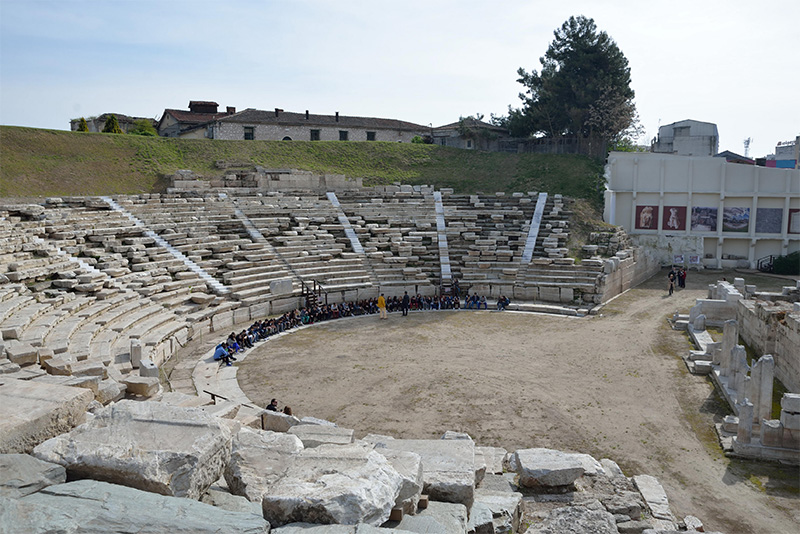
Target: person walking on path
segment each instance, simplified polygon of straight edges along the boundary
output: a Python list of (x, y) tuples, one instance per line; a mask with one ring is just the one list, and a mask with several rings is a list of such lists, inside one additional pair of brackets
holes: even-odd
[(674, 291), (675, 281), (676, 276), (674, 271), (671, 270), (668, 275), (668, 295), (671, 297)]
[(387, 319), (386, 305), (386, 301), (382, 292), (379, 297), (377, 302), (377, 306), (379, 310), (379, 319)]
[(410, 298), (407, 292), (408, 291), (405, 291), (401, 303), (402, 315), (407, 317), (409, 309), (410, 305)]

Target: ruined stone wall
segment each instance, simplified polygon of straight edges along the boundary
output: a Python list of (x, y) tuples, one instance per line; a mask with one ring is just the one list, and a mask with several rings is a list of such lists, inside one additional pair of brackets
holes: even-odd
[(606, 260), (605, 273), (601, 287), (602, 294), (601, 301), (604, 302), (641, 283), (660, 272), (660, 265), (655, 256), (649, 251), (639, 248), (635, 248), (618, 252), (615, 256)]
[(800, 392), (800, 310), (794, 312), (794, 305), (786, 302), (775, 303), (753, 300), (740, 300), (737, 309), (737, 317), (741, 339), (759, 355), (772, 354), (775, 359), (775, 375), (791, 392)]
[(184, 191), (201, 191), (213, 188), (230, 188), (248, 190), (253, 192), (286, 191), (313, 191), (321, 193), (328, 191), (357, 190), (363, 187), (362, 178), (358, 177), (354, 178), (339, 174), (316, 174), (308, 172), (289, 169), (285, 170), (271, 170), (258, 167), (254, 170), (226, 170), (224, 175), (206, 179), (190, 171), (178, 171), (172, 178), (172, 186), (168, 192), (173, 193)]

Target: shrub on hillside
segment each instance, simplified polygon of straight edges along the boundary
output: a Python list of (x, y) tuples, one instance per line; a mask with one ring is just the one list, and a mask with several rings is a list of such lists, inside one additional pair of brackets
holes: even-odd
[(157, 132), (151, 121), (146, 119), (142, 119), (134, 122), (134, 127), (128, 131), (129, 134), (145, 136), (158, 136)]
[(784, 256), (778, 256), (773, 263), (773, 272), (777, 274), (788, 275), (800, 275), (800, 250)]
[(104, 133), (109, 133), (120, 134), (125, 133), (121, 129), (119, 125), (118, 121), (115, 115), (110, 115), (106, 122), (102, 131)]
[(82, 132), (89, 132), (89, 129), (88, 124), (85, 118), (81, 116), (79, 123), (77, 131)]

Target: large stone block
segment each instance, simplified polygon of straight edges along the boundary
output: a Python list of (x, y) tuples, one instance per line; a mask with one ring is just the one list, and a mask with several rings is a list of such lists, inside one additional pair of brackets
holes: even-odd
[(30, 452), (36, 445), (52, 437), (63, 433), (84, 422), (87, 406), (94, 398), (93, 393), (87, 389), (6, 378), (0, 377), (0, 405), (3, 406), (4, 415), (0, 420), (0, 453)]
[(224, 471), (225, 479), (232, 493), (243, 496), (254, 502), (260, 503), (265, 489), (271, 484), (276, 482), (285, 472), (293, 456), (303, 450), (303, 445), (299, 438), (290, 434), (264, 431), (244, 427), (233, 437), (231, 457)]
[(274, 527), (294, 522), (356, 524), (360, 522), (378, 526), (387, 520), (399, 494), (403, 483), (402, 478), (386, 459), (364, 442), (341, 446), (324, 445), (311, 449), (306, 449), (295, 455), (285, 474), (276, 482), (268, 486), (262, 501), (264, 516)]
[(293, 286), (292, 279), (288, 278), (284, 279), (274, 280), (270, 282), (270, 293), (277, 296), (291, 294), (293, 290)]
[(66, 482), (66, 471), (62, 465), (42, 461), (26, 454), (1, 454), (0, 459), (0, 496), (12, 498), (20, 498), (26, 495), (37, 492), (45, 487)]
[(324, 425), (312, 425), (304, 424), (291, 427), (288, 432), (298, 437), (302, 441), (304, 448), (309, 448), (316, 447), (323, 444), (332, 444), (345, 445), (353, 442), (354, 434), (354, 430)]
[(503, 463), (504, 459), (508, 453), (507, 449), (495, 447), (479, 447), (475, 446), (475, 458), (476, 472), (483, 464), (485, 467), (485, 474), (501, 474), (503, 471)]
[(472, 509), (475, 510), (475, 506), (479, 504), (490, 512), (492, 529), (490, 534), (510, 534), (517, 531), (519, 525), (520, 515), (520, 505), (523, 497), (521, 493), (512, 491), (502, 491), (481, 488), (476, 490), (475, 495), (475, 502)]
[(43, 460), (63, 465), (73, 477), (103, 480), (166, 495), (198, 499), (214, 481), (218, 480), (230, 456), (231, 431), (222, 421), (196, 408), (182, 408), (155, 402), (122, 401), (97, 411), (94, 419), (70, 432), (46, 441), (34, 449), (34, 455)]
[(107, 534), (113, 532), (135, 532), (139, 534), (155, 534), (168, 532), (172, 534), (265, 534), (269, 532), (269, 524), (261, 517), (253, 513), (233, 512), (192, 500), (168, 497), (127, 487), (94, 480), (80, 480), (52, 486), (18, 500), (0, 498), (0, 523), (13, 526), (15, 532), (56, 532), (64, 534)]
[(122, 382), (126, 387), (128, 393), (146, 397), (151, 397), (158, 392), (160, 384), (158, 377), (149, 377), (130, 375), (122, 380)]
[(15, 343), (6, 346), (6, 353), (9, 360), (21, 366), (31, 364), (37, 363), (38, 357), (38, 349), (26, 343)]
[(412, 514), (416, 513), (417, 506), (422, 492), (424, 480), (422, 460), (418, 454), (410, 452), (386, 449), (382, 449), (380, 452), (389, 462), (395, 470), (399, 473), (403, 480), (399, 494), (396, 500), (395, 506), (401, 508), (405, 514)]
[(789, 393), (785, 393), (781, 399), (781, 409), (786, 412), (793, 413), (800, 413), (800, 394)]
[(460, 503), (469, 508), (472, 504), (474, 496), (475, 478), (475, 463), (474, 442), (470, 440), (414, 440), (391, 439), (389, 440), (376, 442), (376, 451), (381, 452), (385, 449), (413, 452), (422, 457), (424, 484), (423, 493), (427, 493), (432, 500)]
[(467, 509), (463, 504), (431, 501), (426, 509), (414, 516), (409, 515), (403, 517), (396, 529), (425, 534), (465, 534), (467, 530)]
[(288, 432), (291, 427), (302, 424), (300, 420), (297, 417), (270, 410), (265, 410), (261, 415), (262, 425), (262, 429), (277, 432)]
[(571, 484), (584, 473), (584, 468), (580, 459), (574, 455), (550, 449), (538, 448), (517, 450), (514, 454), (514, 464), (520, 477), (520, 485), (527, 487), (540, 487), (565, 486)]
[(558, 533), (583, 534), (619, 534), (613, 515), (604, 510), (592, 510), (583, 506), (571, 506), (553, 509), (545, 518), (531, 526), (525, 534), (549, 534)]

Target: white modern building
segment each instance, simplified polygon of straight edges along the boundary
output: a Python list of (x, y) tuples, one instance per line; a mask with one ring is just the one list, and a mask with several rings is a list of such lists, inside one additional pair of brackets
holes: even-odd
[(691, 120), (685, 120), (659, 127), (658, 136), (652, 141), (651, 152), (689, 156), (713, 156), (719, 152), (719, 134), (716, 124)]
[(691, 266), (756, 268), (759, 260), (770, 256), (784, 255), (800, 249), (800, 170), (772, 168), (726, 162), (724, 158), (704, 157), (689, 157), (652, 153), (633, 153), (611, 152), (606, 168), (607, 185), (604, 216), (606, 222), (622, 226), (641, 245), (656, 250), (663, 264), (680, 263)]

